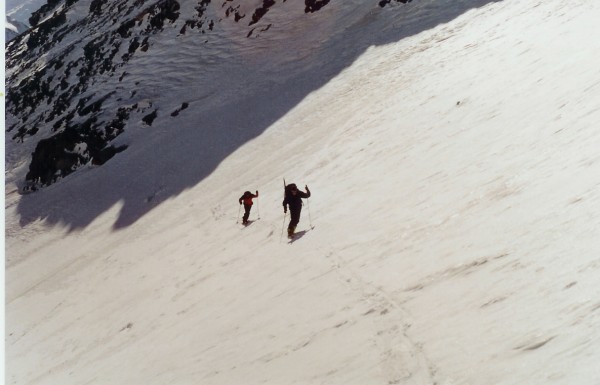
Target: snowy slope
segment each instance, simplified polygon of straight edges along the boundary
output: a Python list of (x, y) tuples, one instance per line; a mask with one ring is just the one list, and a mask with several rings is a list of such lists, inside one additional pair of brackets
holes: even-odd
[(47, 3), (47, 0), (6, 0), (5, 5), (5, 12), (11, 19), (21, 23), (29, 25), (29, 19), (33, 13)]
[[(263, 39), (246, 39), (235, 24), (221, 24), (216, 39), (230, 43), (210, 45), (198, 70), (197, 38), (159, 39), (151, 50), (130, 60), (123, 92), (137, 82), (146, 84), (135, 102), (151, 99), (160, 112), (150, 128), (134, 121), (116, 143), (130, 146), (99, 167), (90, 165), (32, 194), (19, 195), (32, 144), (7, 142), (6, 199), (6, 347), (8, 384), (501, 384), (600, 384), (599, 320), (600, 138), (595, 126), (600, 119), (599, 5), (592, 1), (558, 2), (457, 2), (455, 8), (417, 0), (382, 8), (357, 1), (331, 4), (300, 23), (285, 18), (295, 5), (288, 1), (268, 13), (284, 33), (262, 33)], [(291, 244), (282, 236), (286, 219), (281, 209), (282, 177), (314, 192), (303, 210), (299, 238)], [(248, 228), (237, 224), (238, 199), (244, 190), (260, 190)], [(111, 78), (97, 78), (95, 89), (101, 94), (113, 86)], [(169, 113), (186, 101), (191, 105), (173, 118)], [(108, 113), (119, 105), (112, 98), (103, 108)]]
[(5, 41), (7, 42), (24, 32), (29, 28), (29, 19), (33, 13), (46, 3), (46, 0), (7, 0), (4, 9), (6, 18), (5, 25)]
[(5, 28), (5, 41), (7, 42), (11, 40), (28, 29), (28, 26), (25, 24), (17, 21), (7, 16), (4, 24)]
[[(416, 5), (392, 4), (382, 8), (375, 3), (356, 1), (330, 4), (314, 13), (307, 13), (302, 3), (277, 3), (255, 24), (244, 22), (261, 2), (257, 1), (245, 9), (238, 1), (230, 4), (246, 17), (237, 23), (225, 7), (206, 6), (198, 17), (193, 3), (181, 3), (176, 21), (169, 23), (165, 13), (170, 2), (147, 3), (126, 9), (122, 0), (102, 6), (96, 16), (92, 1), (79, 0), (69, 7), (57, 6), (54, 12), (58, 15), (10, 46), (7, 75), (14, 88), (7, 91), (7, 160), (11, 165), (7, 178), (21, 191), (52, 183), (59, 176), (67, 176), (66, 186), (43, 193), (55, 203), (49, 205), (35, 197), (20, 206), (22, 224), (42, 216), (51, 222), (66, 222), (75, 228), (88, 225), (95, 217), (119, 201), (125, 202), (116, 227), (126, 226), (135, 221), (150, 208), (137, 198), (150, 193), (155, 203), (168, 199), (193, 186), (211, 173), (227, 155), (262, 133), (308, 95), (319, 89), (371, 46), (385, 45), (447, 21), (486, 1), (422, 2)], [(79, 209), (73, 217), (64, 198), (73, 195), (85, 201), (85, 212)], [(182, 162), (175, 154), (187, 153), (186, 167), (173, 174)], [(191, 21), (202, 23), (195, 28), (182, 29)], [(91, 175), (86, 173), (94, 164), (103, 165)], [(119, 171), (125, 163), (136, 173)], [(110, 162), (116, 153), (120, 162)], [(111, 183), (97, 183), (107, 177)]]

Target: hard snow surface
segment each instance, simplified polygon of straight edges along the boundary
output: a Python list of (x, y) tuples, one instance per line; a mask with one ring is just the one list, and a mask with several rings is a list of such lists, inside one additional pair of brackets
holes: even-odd
[[(455, 16), (415, 0), (397, 13), (397, 24), (380, 23), (378, 7), (344, 24), (325, 8), (310, 25), (290, 24), (287, 31), (294, 37), (294, 28), (325, 37), (330, 26), (337, 40), (262, 40), (244, 41), (238, 57), (265, 65), (260, 71), (234, 72), (222, 79), (229, 93), (219, 94), (218, 84), (205, 84), (223, 106), (205, 122), (201, 110), (183, 114), (176, 128), (158, 121), (127, 150), (100, 167), (83, 170), (37, 192), (19, 196), (16, 184), (25, 164), (7, 144), (6, 211), (6, 384), (276, 384), (432, 384), (444, 385), (600, 384), (600, 150), (600, 28), (599, 1), (542, 1), (462, 2)], [(185, 46), (163, 47), (164, 54), (139, 59), (137, 76), (158, 71), (146, 79), (175, 101), (206, 76)], [(311, 189), (298, 230), (303, 236), (290, 244), (284, 234), (283, 179)], [(247, 228), (238, 223), (238, 198), (246, 190), (260, 190)], [(327, 73), (283, 72), (278, 68), (307, 65), (303, 57), (316, 48)], [(382, 43), (354, 50), (359, 30)], [(225, 104), (234, 93), (231, 84), (239, 84), (241, 105)], [(214, 151), (196, 151), (192, 141), (205, 140)], [(177, 87), (160, 88), (165, 78), (177, 81)], [(274, 54), (272, 67), (260, 52)], [(297, 87), (283, 94), (281, 84)], [(242, 67), (228, 62), (223, 67), (238, 70)], [(424, 29), (411, 23), (426, 20)]]

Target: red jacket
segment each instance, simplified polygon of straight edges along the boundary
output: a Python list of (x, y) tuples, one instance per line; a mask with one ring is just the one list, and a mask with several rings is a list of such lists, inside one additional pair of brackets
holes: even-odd
[(256, 191), (256, 194), (253, 194), (248, 191), (247, 191), (239, 198), (239, 202), (240, 204), (244, 203), (244, 205), (253, 205), (253, 198), (255, 198), (259, 196), (258, 191)]

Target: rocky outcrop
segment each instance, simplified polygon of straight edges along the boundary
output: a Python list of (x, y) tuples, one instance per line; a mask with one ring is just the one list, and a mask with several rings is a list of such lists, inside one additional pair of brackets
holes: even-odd
[(392, 2), (400, 3), (404, 3), (405, 4), (410, 2), (413, 0), (382, 0), (380, 1), (379, 2), (379, 6), (383, 8), (384, 7)]

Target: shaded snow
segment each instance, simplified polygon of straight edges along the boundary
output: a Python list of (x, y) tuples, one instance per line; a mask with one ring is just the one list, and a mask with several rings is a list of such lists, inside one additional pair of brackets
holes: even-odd
[[(600, 240), (600, 137), (596, 126), (600, 118), (599, 3), (588, 1), (535, 3), (507, 0), (473, 9), (448, 22), (389, 43), (371, 47), (284, 112), (263, 131), (229, 152), (221, 155), (219, 135), (207, 137), (220, 161), (198, 182), (174, 195), (169, 186), (175, 178), (191, 178), (204, 154), (194, 152), (185, 135), (167, 143), (165, 132), (175, 128), (155, 123), (147, 138), (100, 168), (91, 168), (42, 192), (23, 196), (17, 194), (11, 172), (19, 173), (17, 160), (10, 158), (6, 187), (6, 332), (7, 384), (447, 384), (600, 384), (598, 325), (600, 321)], [(88, 198), (70, 194), (70, 185), (91, 183), (90, 192), (108, 193), (111, 172), (121, 181), (130, 178), (133, 204), (147, 207), (143, 216), (117, 227), (127, 201), (118, 201), (88, 217)], [(308, 184), (313, 195), (303, 208), (299, 239), (290, 244), (283, 235), (282, 177), (301, 186)], [(238, 198), (246, 190), (259, 191), (248, 228), (237, 224)], [(44, 208), (46, 214), (70, 219), (64, 222), (21, 218), (27, 207)], [(212, 119), (239, 122), (252, 113), (251, 102), (242, 111), (233, 108)], [(159, 155), (163, 176), (136, 168), (153, 153)], [(286, 106), (285, 96), (261, 91), (239, 99), (270, 97), (274, 108)], [(183, 135), (190, 132), (200, 116), (187, 109), (181, 114)], [(189, 63), (172, 60), (158, 76), (187, 72)], [(330, 45), (325, 52), (331, 61), (344, 54), (344, 44)], [(251, 81), (266, 85), (285, 76), (269, 77), (268, 68)], [(367, 18), (361, 21), (374, 33), (378, 29)], [(229, 80), (243, 82), (245, 77), (235, 72)], [(155, 62), (139, 63), (140, 74)], [(407, 6), (418, 16), (417, 0)], [(66, 204), (52, 197), (67, 196)], [(284, 41), (278, 54), (285, 58)], [(77, 216), (86, 217), (77, 227)]]
[(6, 15), (12, 18), (12, 19), (21, 23), (29, 25), (29, 19), (34, 12), (47, 3), (47, 0), (7, 0), (5, 3), (5, 9)]
[(4, 22), (5, 36), (5, 43), (11, 40), (28, 29), (27, 25), (13, 20), (8, 16)]
[(32, 13), (39, 9), (42, 5), (46, 4), (46, 0), (7, 0), (3, 10), (5, 19), (5, 41), (7, 42), (11, 40), (28, 29), (29, 23), (29, 19)]

